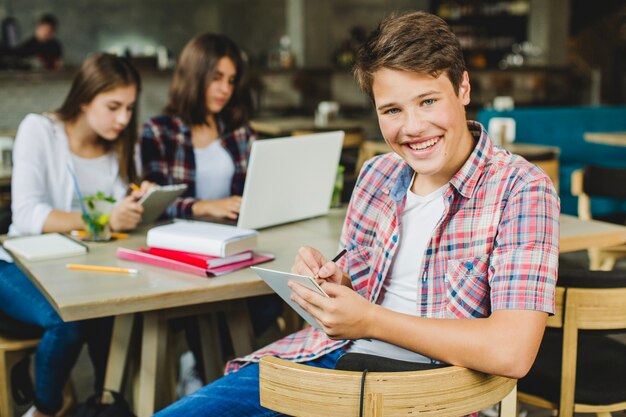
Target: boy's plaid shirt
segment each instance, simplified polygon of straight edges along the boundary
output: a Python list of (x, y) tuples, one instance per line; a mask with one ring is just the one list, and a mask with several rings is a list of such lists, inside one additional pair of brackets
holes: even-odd
[[(468, 126), (477, 143), (466, 163), (450, 181), (444, 195), (444, 214), (434, 232), (424, 258), (422, 275), (418, 278), (418, 294), (415, 314), (423, 317), (444, 318), (487, 318), (493, 310), (506, 309), (540, 310), (553, 314), (558, 262), (559, 221), (559, 201), (550, 179), (544, 172), (521, 157), (494, 146), (480, 123), (468, 122)], [(352, 195), (342, 233), (341, 245), (349, 251), (337, 264), (351, 277), (353, 288), (369, 301), (376, 302), (397, 248), (400, 218), (404, 208), (407, 190), (413, 175), (412, 169), (396, 154), (385, 154), (368, 161), (362, 170)], [(300, 362), (311, 360), (346, 345), (350, 341), (333, 341), (316, 328), (306, 328), (245, 357), (229, 362), (227, 373), (269, 354)]]

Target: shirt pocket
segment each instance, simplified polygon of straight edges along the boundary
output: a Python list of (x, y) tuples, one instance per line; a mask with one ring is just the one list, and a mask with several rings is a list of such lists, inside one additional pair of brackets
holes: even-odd
[(445, 277), (447, 303), (446, 310), (446, 318), (472, 318), (487, 317), (491, 311), (490, 292), (490, 288), (488, 280), (489, 260), (489, 255), (485, 255), (477, 257), (458, 259), (448, 261), (447, 269)]

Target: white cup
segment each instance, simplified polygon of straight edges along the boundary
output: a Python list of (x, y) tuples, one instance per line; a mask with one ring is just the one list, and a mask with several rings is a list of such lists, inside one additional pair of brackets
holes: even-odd
[(328, 125), (328, 123), (337, 117), (339, 110), (339, 103), (332, 101), (323, 101), (318, 104), (318, 107), (315, 113), (315, 125), (317, 126), (324, 127)]

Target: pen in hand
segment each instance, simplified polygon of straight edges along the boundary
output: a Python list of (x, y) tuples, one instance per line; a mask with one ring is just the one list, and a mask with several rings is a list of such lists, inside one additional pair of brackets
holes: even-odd
[(335, 262), (337, 262), (346, 252), (347, 254), (347, 249), (344, 248), (330, 261)]

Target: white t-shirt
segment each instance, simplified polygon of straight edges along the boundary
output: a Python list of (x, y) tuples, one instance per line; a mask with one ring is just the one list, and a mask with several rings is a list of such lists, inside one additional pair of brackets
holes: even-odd
[(194, 148), (196, 171), (196, 198), (203, 200), (212, 200), (225, 198), (231, 195), (231, 185), (235, 170), (235, 165), (233, 159), (223, 146), (219, 139), (212, 142), (209, 146), (202, 148)]
[[(392, 265), (389, 278), (384, 281), (381, 295), (382, 299), (380, 305), (390, 310), (401, 313), (415, 315), (417, 310), (418, 281), (423, 271), (423, 258), (435, 228), (442, 217), (444, 210), (443, 194), (447, 185), (426, 196), (417, 195), (408, 190), (405, 208), (401, 216), (399, 236), (399, 246)], [(422, 355), (383, 341), (371, 339), (358, 339), (351, 344), (348, 351), (376, 355), (404, 361), (430, 363), (430, 359)]]
[[(117, 179), (117, 175), (118, 171), (117, 167), (116, 156), (112, 151), (102, 156), (95, 158), (84, 158), (73, 154), (71, 155), (78, 184), (82, 194), (84, 197), (94, 195), (99, 191), (108, 196), (113, 196), (114, 192), (114, 185)], [(71, 211), (80, 211), (81, 209), (76, 192), (72, 198)]]

